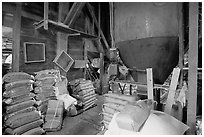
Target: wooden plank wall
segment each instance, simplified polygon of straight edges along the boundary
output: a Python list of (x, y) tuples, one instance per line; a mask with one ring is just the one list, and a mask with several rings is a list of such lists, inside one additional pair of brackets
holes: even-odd
[[(84, 58), (84, 48), (83, 50), (84, 46), (83, 41), (81, 38), (77, 37), (72, 37), (72, 36), (68, 38), (68, 49), (67, 53), (75, 60), (83, 60)], [(83, 69), (81, 69), (71, 68), (67, 74), (67, 79), (70, 81), (74, 79), (81, 78), (85, 77), (84, 76), (83, 73)]]
[[(53, 62), (54, 59), (58, 53), (62, 50), (66, 50), (67, 53), (70, 54), (73, 59), (80, 60), (84, 60), (84, 41), (82, 38), (78, 37), (69, 36), (66, 41), (66, 36), (63, 36), (63, 41), (67, 42), (67, 44), (62, 46), (59, 44), (62, 42), (60, 38), (62, 34), (57, 34), (57, 32), (50, 29), (46, 30), (42, 29), (36, 30), (33, 24), (40, 21), (40, 18), (44, 15), (40, 16), (38, 15), (39, 18), (35, 18), (35, 16), (32, 17), (28, 16), (25, 17), (24, 15), (20, 18), (21, 20), (20, 27), (16, 27), (16, 28), (20, 28), (20, 32), (19, 51), (15, 50), (19, 53), (19, 63), (18, 68), (19, 66), (19, 71), (23, 71), (32, 74), (34, 72), (46, 69), (51, 69), (56, 68), (56, 66)], [(28, 42), (45, 43), (45, 54), (46, 58), (45, 62), (33, 63), (25, 63), (24, 54), (24, 42)], [(71, 28), (77, 29), (81, 31), (85, 31), (85, 19), (86, 17), (85, 12), (81, 12), (79, 16), (76, 21), (71, 26)], [(67, 73), (64, 74), (67, 75), (68, 80), (72, 80), (78, 78), (83, 78), (84, 76), (84, 69), (79, 69), (71, 68), (71, 70)], [(61, 17), (57, 17), (58, 15), (53, 13), (51, 17), (50, 15), (48, 19), (57, 20), (57, 18), (61, 18), (62, 19), (58, 21), (60, 21), (64, 19), (67, 11), (63, 11)], [(21, 13), (28, 15), (31, 13), (25, 11), (23, 7)], [(18, 36), (15, 33), (14, 36)], [(92, 45), (90, 45), (91, 49)], [(66, 6), (63, 7), (66, 8)], [(53, 3), (52, 6), (53, 8)], [(90, 26), (92, 25), (91, 23)], [(37, 52), (36, 55), (37, 57)]]
[[(32, 74), (34, 72), (46, 69), (53, 69), (54, 67), (54, 63), (52, 62), (54, 59), (56, 55), (57, 47), (56, 32), (50, 30), (46, 30), (48, 31), (42, 29), (40, 30), (35, 30), (33, 23), (37, 22), (39, 22), (33, 19), (29, 19), (24, 17), (22, 17), (21, 28), (21, 33), (20, 48), (20, 52), (19, 59), (20, 57), (19, 66), (19, 70), (22, 71)], [(24, 60), (24, 42), (30, 42), (45, 43), (45, 51), (46, 51), (45, 55), (46, 59), (45, 62), (33, 63), (25, 63)], [(36, 55), (37, 57), (37, 52)]]
[[(67, 53), (75, 60), (84, 60), (84, 42), (82, 38), (74, 36), (69, 36), (68, 39), (68, 44)], [(67, 74), (67, 78), (69, 81), (79, 78), (84, 78), (84, 69), (74, 68), (72, 67)], [(81, 13), (74, 23), (70, 27), (78, 30), (85, 31), (85, 16), (82, 11)]]

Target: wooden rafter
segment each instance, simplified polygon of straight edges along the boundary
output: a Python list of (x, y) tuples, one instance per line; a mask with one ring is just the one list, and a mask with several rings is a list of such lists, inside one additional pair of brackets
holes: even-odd
[(179, 8), (179, 68), (181, 69), (180, 73), (180, 77), (179, 86), (181, 89), (183, 82), (183, 69), (184, 61), (183, 63), (184, 59), (184, 34), (183, 19), (183, 3), (180, 3)]
[(81, 11), (85, 5), (85, 2), (75, 2), (72, 6), (65, 19), (63, 23), (66, 24), (68, 25), (66, 26), (71, 26), (72, 24), (77, 18), (81, 12)]
[(71, 28), (63, 23), (59, 22), (56, 22), (48, 19), (48, 9), (49, 11), (48, 6), (49, 8), (48, 3), (49, 2), (45, 2), (44, 5), (44, 19), (39, 22), (34, 24), (35, 25), (35, 29), (40, 29), (38, 28), (44, 27), (45, 31), (46, 30), (48, 29), (48, 25), (49, 26), (54, 29), (58, 31), (59, 31), (70, 34), (76, 34), (77, 32), (77, 36), (79, 33), (81, 37), (86, 38), (94, 39), (98, 39), (98, 37), (93, 35), (88, 34), (84, 32), (74, 29)]
[(44, 2), (44, 18), (45, 22), (44, 27), (45, 30), (48, 30), (48, 20), (47, 22), (48, 18), (48, 14), (49, 8), (48, 2)]
[(103, 33), (99, 25), (95, 15), (90, 4), (88, 3), (86, 3), (86, 5), (93, 19), (96, 26), (100, 33), (100, 37), (101, 36), (104, 43), (107, 49), (109, 49), (109, 46)]

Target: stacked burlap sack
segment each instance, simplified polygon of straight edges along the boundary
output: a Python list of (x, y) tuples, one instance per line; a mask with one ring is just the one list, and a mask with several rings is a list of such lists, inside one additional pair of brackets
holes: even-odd
[(47, 110), (48, 100), (56, 100), (57, 98), (56, 93), (56, 89), (55, 85), (58, 80), (59, 82), (60, 77), (57, 72), (59, 71), (57, 70), (41, 70), (43, 71), (35, 72), (36, 76), (35, 74), (34, 91), (34, 92), (36, 95), (36, 100), (41, 102), (38, 109), (40, 110), (43, 115), (45, 115)]
[(39, 109), (44, 117), (45, 115), (44, 119), (45, 123), (43, 125), (43, 129), (47, 132), (52, 131), (56, 131), (60, 130), (62, 126), (63, 114), (64, 110), (69, 111), (71, 106), (76, 102), (76, 99), (70, 96), (68, 91), (67, 88), (67, 78), (60, 75), (60, 74), (59, 70), (56, 70), (52, 69), (50, 70), (45, 70), (37, 72), (36, 71), (35, 81), (34, 85), (35, 85), (34, 91), (36, 94), (36, 98), (41, 102), (39, 108)]
[(43, 123), (42, 117), (41, 116), (36, 107), (37, 107), (37, 103), (35, 99), (35, 95), (33, 92), (33, 85), (34, 81), (33, 76), (23, 72), (13, 72), (6, 74), (3, 78), (3, 108), (4, 106), (3, 113), (3, 128), (5, 129), (4, 133), (6, 134), (17, 135), (37, 135), (45, 133), (41, 126)]
[(72, 84), (73, 96), (77, 98), (82, 102), (83, 110), (86, 110), (95, 105), (96, 99), (95, 89), (91, 80), (79, 79), (80, 80), (75, 80), (75, 82), (72, 82)]
[(136, 96), (125, 95), (121, 94), (111, 93), (107, 93), (109, 94), (104, 94), (105, 100), (103, 105), (102, 106), (102, 112), (103, 113), (99, 114), (103, 116), (102, 124), (103, 122), (105, 129), (108, 129), (109, 124), (114, 114), (118, 112), (122, 112), (121, 111), (124, 107), (125, 105), (129, 103), (132, 103), (136, 102), (137, 98)]

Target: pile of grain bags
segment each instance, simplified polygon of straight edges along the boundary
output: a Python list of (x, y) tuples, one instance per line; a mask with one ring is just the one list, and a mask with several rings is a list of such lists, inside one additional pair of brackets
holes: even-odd
[(45, 118), (45, 122), (43, 126), (43, 129), (48, 132), (51, 131), (57, 131), (61, 129), (62, 127), (63, 114), (64, 110), (64, 102), (60, 100), (49, 100), (48, 103), (48, 107), (47, 112)]
[(3, 107), (4, 112), (3, 117), (3, 128), (5, 129), (4, 133), (14, 135), (14, 134), (21, 135), (25, 135), (23, 134), (30, 135), (37, 135), (42, 134), (45, 132), (44, 131), (40, 126), (44, 123), (40, 114), (37, 110), (37, 103), (34, 98), (35, 98), (35, 94), (33, 92), (33, 76), (23, 72), (12, 72), (7, 74), (3, 77)]
[(72, 95), (81, 101), (83, 108), (83, 110), (86, 110), (95, 105), (96, 98), (95, 89), (91, 80), (79, 79), (80, 80), (75, 80), (75, 81), (71, 83), (72, 87), (73, 93)]
[(105, 103), (103, 104), (102, 109), (103, 112), (101, 113), (103, 117), (102, 123), (104, 124), (105, 129), (108, 129), (108, 126), (114, 114), (118, 112), (122, 112), (121, 111), (124, 107), (125, 105), (129, 103), (133, 103), (136, 102), (137, 99), (136, 96), (125, 95), (113, 93), (107, 93), (109, 94), (104, 94), (105, 99)]
[(47, 110), (48, 100), (55, 100), (57, 99), (56, 92), (56, 88), (55, 86), (56, 82), (60, 81), (60, 73), (59, 75), (58, 70), (41, 70), (43, 71), (35, 72), (36, 76), (35, 74), (34, 91), (36, 95), (36, 100), (41, 102), (38, 109), (40, 110), (43, 115), (45, 115)]

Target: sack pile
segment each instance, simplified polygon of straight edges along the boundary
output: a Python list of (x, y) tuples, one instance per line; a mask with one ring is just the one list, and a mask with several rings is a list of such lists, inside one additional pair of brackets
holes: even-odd
[(76, 81), (71, 83), (72, 87), (73, 93), (72, 95), (77, 98), (82, 102), (83, 110), (86, 110), (95, 105), (97, 104), (95, 104), (96, 98), (95, 89), (91, 80), (87, 80), (82, 79), (78, 80), (74, 80)]
[(35, 74), (34, 91), (34, 92), (36, 95), (36, 100), (41, 102), (38, 109), (40, 110), (43, 115), (45, 115), (47, 110), (48, 100), (57, 100), (56, 92), (56, 88), (55, 85), (58, 80), (59, 82), (60, 77), (61, 76), (57, 74), (58, 70), (42, 70), (44, 71), (35, 72), (36, 76)]
[(35, 95), (33, 92), (33, 85), (34, 81), (33, 76), (23, 72), (12, 72), (5, 75), (4, 74), (3, 81), (3, 113), (4, 111), (3, 118), (3, 128), (5, 129), (4, 133), (6, 134), (15, 135), (39, 135), (44, 133), (44, 130), (40, 127), (43, 123), (43, 121), (41, 115), (38, 111), (36, 107), (37, 107), (37, 103), (35, 99)]
[(49, 131), (57, 131), (61, 129), (62, 127), (63, 114), (64, 110), (64, 102), (60, 100), (49, 100), (48, 103), (48, 107), (47, 112), (45, 118), (45, 122), (43, 126), (43, 129), (48, 132)]
[(101, 115), (103, 116), (102, 124), (103, 122), (105, 129), (108, 129), (108, 125), (109, 125), (114, 114), (118, 112), (121, 112), (126, 104), (131, 103), (137, 102), (135, 101), (137, 100), (136, 96), (125, 95), (113, 93), (109, 93), (104, 95), (105, 98), (105, 102), (102, 106), (102, 111)]

